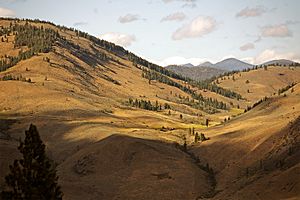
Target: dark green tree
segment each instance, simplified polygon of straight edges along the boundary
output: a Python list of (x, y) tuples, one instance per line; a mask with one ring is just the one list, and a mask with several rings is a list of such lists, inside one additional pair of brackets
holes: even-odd
[(194, 142), (197, 143), (199, 139), (199, 136), (197, 131), (194, 138)]
[(209, 124), (209, 120), (207, 118), (205, 121), (205, 124), (208, 128)]
[(57, 183), (58, 179), (54, 165), (47, 157), (45, 151), (45, 146), (40, 138), (37, 128), (31, 124), (28, 130), (25, 131), (25, 140), (20, 142), (20, 144), (18, 148), (21, 154), (23, 155), (21, 159), (16, 159), (12, 165), (10, 165), (10, 173), (5, 177), (7, 188), (1, 193), (2, 199), (17, 200), (29, 200), (33, 199), (44, 200), (61, 200), (63, 195), (60, 188)]

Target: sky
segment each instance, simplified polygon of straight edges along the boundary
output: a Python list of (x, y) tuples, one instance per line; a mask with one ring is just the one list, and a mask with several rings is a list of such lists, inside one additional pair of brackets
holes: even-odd
[(0, 16), (9, 17), (39, 19), (53, 22), (57, 24), (75, 28), (87, 32), (92, 35), (118, 44), (140, 56), (160, 65), (179, 64), (191, 63), (195, 65), (208, 61), (214, 63), (232, 57), (254, 64), (260, 64), (271, 59), (291, 59), (300, 63), (300, 16), (298, 12), (300, 8), (300, 0), (176, 0), (0, 0)]

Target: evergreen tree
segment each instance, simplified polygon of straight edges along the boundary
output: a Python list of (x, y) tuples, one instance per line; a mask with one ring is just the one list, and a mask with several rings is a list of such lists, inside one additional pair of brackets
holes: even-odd
[(264, 70), (267, 70), (267, 68), (268, 70), (267, 65), (265, 65), (263, 66)]
[(199, 139), (198, 132), (196, 132), (194, 140), (195, 143), (197, 143)]
[(207, 118), (205, 121), (205, 124), (208, 128), (209, 124), (209, 120)]
[(25, 140), (20, 142), (20, 144), (18, 148), (22, 155), (23, 155), (22, 159), (16, 160), (14, 161), (13, 165), (10, 165), (10, 174), (5, 177), (6, 182), (7, 186), (6, 190), (1, 193), (2, 199), (19, 200), (29, 200), (33, 199), (46, 200), (61, 200), (63, 195), (57, 183), (58, 177), (55, 168), (52, 163), (47, 157), (45, 151), (45, 146), (40, 138), (37, 128), (31, 124), (28, 130), (25, 131)]

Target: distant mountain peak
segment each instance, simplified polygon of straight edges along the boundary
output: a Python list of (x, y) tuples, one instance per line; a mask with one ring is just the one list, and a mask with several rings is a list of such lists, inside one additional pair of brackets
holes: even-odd
[(200, 67), (213, 67), (214, 65), (214, 64), (208, 61), (204, 62), (198, 65)]
[(194, 65), (190, 63), (185, 63), (187, 64), (183, 64), (180, 66), (189, 67), (196, 67)]
[(290, 60), (284, 59), (278, 59), (274, 60), (268, 61), (260, 65), (290, 65), (296, 63), (296, 62)]
[(230, 71), (237, 70), (241, 70), (254, 67), (250, 64), (243, 61), (239, 60), (235, 58), (227, 58), (215, 64), (214, 67), (225, 70)]

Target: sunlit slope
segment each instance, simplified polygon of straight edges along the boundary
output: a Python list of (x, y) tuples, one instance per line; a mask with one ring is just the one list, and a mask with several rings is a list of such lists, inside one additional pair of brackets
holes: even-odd
[[(210, 114), (185, 104), (186, 99), (192, 100), (191, 95), (173, 86), (142, 77), (142, 65), (131, 62), (126, 56), (114, 53), (67, 29), (62, 29), (48, 23), (30, 22), (30, 23), (57, 31), (65, 40), (57, 41), (50, 52), (38, 53), (31, 57), (23, 60), (0, 74), (0, 78), (12, 76), (15, 80), (0, 80), (0, 123), (7, 124), (7, 119), (14, 120), (8, 126), (0, 127), (0, 147), (1, 151), (0, 162), (0, 190), (3, 186), (4, 175), (8, 173), (8, 167), (18, 155), (17, 149), (18, 139), (24, 137), (24, 131), (32, 122), (37, 126), (41, 136), (47, 147), (47, 155), (57, 163), (60, 184), (65, 194), (65, 199), (99, 198), (106, 199), (195, 199), (204, 197), (227, 198), (234, 197), (248, 199), (256, 196), (253, 190), (261, 191), (257, 184), (267, 185), (266, 180), (277, 181), (263, 197), (267, 198), (276, 197), (284, 198), (297, 196), (298, 182), (288, 178), (297, 176), (297, 144), (290, 157), (285, 158), (292, 140), (283, 140), (285, 134), (292, 133), (288, 138), (297, 138), (298, 122), (294, 120), (299, 114), (299, 85), (286, 92), (286, 97), (272, 97), (245, 114), (235, 118), (232, 116), (242, 114), (244, 109), (237, 109), (238, 105), (242, 108), (252, 104), (257, 100), (277, 90), (269, 86), (277, 82), (271, 77), (264, 80), (260, 75), (267, 73), (281, 73), (280, 78), (287, 77), (278, 82), (278, 88), (282, 88), (291, 82), (297, 80), (299, 69), (277, 68), (260, 71), (246, 83), (239, 79), (256, 71), (245, 72), (231, 84), (230, 80), (220, 80), (221, 84), (228, 82), (228, 88), (239, 91), (233, 86), (246, 88), (257, 79), (263, 88), (265, 83), (267, 89), (251, 95), (241, 93), (247, 100), (231, 99), (206, 90), (200, 91), (181, 80), (169, 78), (175, 82), (196, 90), (204, 96), (219, 99), (229, 105), (229, 110), (219, 110), (219, 113)], [(210, 140), (187, 148), (199, 155), (201, 167), (194, 157), (182, 148), (186, 137), (189, 146), (194, 139), (188, 135), (188, 130), (192, 127), (208, 136)], [(128, 105), (129, 98), (146, 100), (154, 103), (158, 102), (163, 108), (166, 102), (171, 108), (157, 111), (141, 109)], [(8, 36), (8, 41), (0, 42), (1, 56), (15, 56), (20, 51), (26, 51), (27, 47), (15, 48), (13, 44), (13, 36)], [(214, 191), (208, 172), (203, 169), (208, 162), (216, 173), (217, 187)], [(255, 169), (261, 160), (271, 167), (268, 172), (263, 171), (261, 176)], [(284, 158), (281, 170), (268, 162), (278, 162)], [(231, 116), (231, 121), (216, 127), (210, 127), (219, 124)], [(281, 184), (286, 184), (287, 192), (279, 193), (278, 188), (284, 188)], [(9, 27), (9, 21), (2, 20), (1, 24)], [(204, 125), (207, 118), (209, 122), (209, 129)], [(248, 178), (244, 177), (248, 166)], [(103, 54), (109, 59), (102, 59)]]
[(273, 96), (278, 94), (278, 90), (283, 88), (294, 82), (300, 83), (300, 67), (287, 67), (273, 66), (271, 67), (267, 67), (267, 70), (260, 68), (255, 70), (251, 70), (248, 72), (239, 72), (232, 75), (223, 77), (218, 79), (219, 84), (218, 85), (225, 88), (230, 89), (239, 93), (248, 100), (253, 103), (265, 97)]
[(285, 92), (286, 96), (283, 95), (269, 99), (245, 114), (238, 117), (226, 124), (208, 129), (203, 132), (211, 139), (193, 147), (193, 151), (204, 161), (209, 162), (215, 171), (217, 179), (217, 190), (221, 192), (215, 196), (215, 199), (222, 199), (226, 198), (239, 199), (274, 199), (299, 198), (300, 194), (299, 172), (300, 166), (299, 160), (300, 150), (300, 89), (299, 84), (294, 87), (294, 93), (291, 89)]
[[(19, 155), (17, 151), (18, 139), (24, 137), (24, 131), (30, 123), (37, 125), (40, 134), (47, 147), (47, 155), (57, 163), (60, 180), (66, 199), (98, 198), (109, 199), (130, 199), (134, 198), (151, 199), (155, 196), (159, 199), (181, 199), (186, 197), (193, 199), (206, 194), (211, 190), (208, 174), (197, 166), (192, 158), (180, 149), (177, 143), (183, 144), (183, 134), (190, 125), (202, 127), (206, 113), (200, 110), (181, 103), (180, 97), (191, 98), (189, 94), (175, 87), (142, 77), (141, 65), (136, 66), (126, 58), (112, 53), (94, 44), (85, 38), (76, 36), (75, 32), (68, 30), (62, 30), (49, 24), (33, 23), (35, 25), (52, 28), (68, 40), (74, 42), (75, 46), (65, 43), (55, 43), (53, 50), (47, 53), (40, 53), (19, 62), (5, 71), (0, 72), (0, 78), (11, 77), (16, 80), (0, 80), (0, 123), (7, 123), (7, 118), (15, 121), (8, 127), (0, 128), (1, 133), (0, 146), (1, 151), (0, 162), (0, 190), (4, 185), (4, 177), (9, 171), (9, 166)], [(172, 108), (158, 111), (152, 111), (133, 107), (127, 104), (129, 99), (145, 99), (155, 105), (156, 101), (164, 107), (167, 102)], [(7, 42), (0, 42), (0, 46), (13, 50), (0, 52), (9, 56), (16, 56), (22, 48), (14, 48), (13, 38)], [(105, 62), (98, 58), (101, 52), (111, 59)], [(2, 24), (9, 26), (5, 19)], [(117, 166), (116, 170), (109, 166)], [(152, 162), (148, 158), (155, 158)]]

